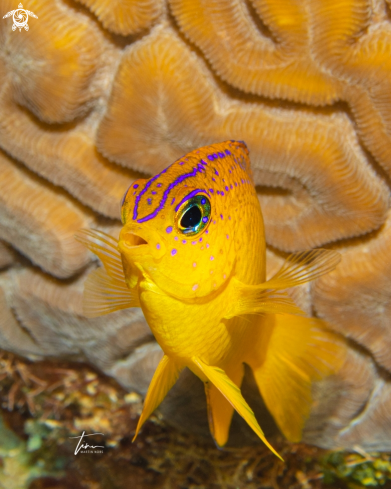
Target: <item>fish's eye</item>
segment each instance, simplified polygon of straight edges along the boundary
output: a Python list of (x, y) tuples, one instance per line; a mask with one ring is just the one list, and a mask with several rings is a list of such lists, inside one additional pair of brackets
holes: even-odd
[(196, 195), (182, 204), (178, 210), (176, 216), (176, 224), (179, 231), (183, 234), (190, 236), (200, 233), (207, 225), (210, 219), (211, 207), (209, 199), (203, 195)]

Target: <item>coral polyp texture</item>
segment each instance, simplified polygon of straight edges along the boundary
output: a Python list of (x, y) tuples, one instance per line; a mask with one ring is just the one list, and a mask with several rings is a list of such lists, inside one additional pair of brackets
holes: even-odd
[[(117, 380), (124, 388), (144, 394), (162, 354), (138, 308), (95, 319), (82, 316), (82, 287), (90, 269), (99, 266), (92, 255), (72, 237), (80, 228), (97, 228), (117, 237), (120, 229), (120, 200), (133, 180), (154, 174), (197, 147), (229, 139), (244, 140), (248, 146), (259, 199), (264, 215), (270, 275), (289, 253), (315, 247), (335, 248), (343, 254), (341, 265), (312, 284), (288, 291), (304, 311), (323, 319), (347, 342), (348, 353), (339, 374), (314, 386), (314, 406), (304, 431), (304, 440), (325, 448), (351, 448), (357, 445), (369, 450), (391, 450), (391, 364), (389, 352), (391, 345), (391, 219), (390, 214), (391, 142), (391, 5), (383, 0), (261, 0), (136, 0), (131, 2), (99, 0), (32, 0), (24, 6), (37, 15), (28, 31), (12, 31), (12, 17), (0, 21), (0, 347), (33, 360), (54, 358), (89, 363)], [(192, 421), (198, 412), (206, 413), (199, 387), (181, 390), (181, 381), (161, 407), (169, 420), (173, 412), (183, 428), (205, 432), (205, 420), (196, 426)], [(17, 7), (14, 0), (2, 0), (0, 18)], [(246, 443), (236, 421), (231, 432), (236, 443)], [(190, 412), (179, 414), (185, 405)]]

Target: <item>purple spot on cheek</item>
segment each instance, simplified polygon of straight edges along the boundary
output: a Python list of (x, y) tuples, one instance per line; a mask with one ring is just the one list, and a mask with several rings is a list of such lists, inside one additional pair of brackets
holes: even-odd
[(225, 186), (225, 190), (228, 191), (229, 189), (229, 187), (227, 186)]
[(132, 188), (136, 189), (140, 186), (137, 184), (136, 184), (132, 186), (134, 187)]
[(213, 161), (213, 155), (208, 155), (207, 158), (211, 161)]
[(212, 262), (214, 260), (214, 256), (211, 256), (210, 259)]
[(216, 159), (218, 158), (218, 155), (217, 154), (213, 154), (213, 158)]
[(178, 237), (176, 236), (175, 235), (174, 240), (178, 241)]
[(193, 292), (194, 291), (198, 289), (198, 284), (195, 284), (192, 288)]
[(206, 203), (206, 199), (202, 199), (201, 202), (202, 206), (203, 205)]
[(221, 190), (221, 195), (224, 196), (224, 192), (222, 191)]
[(227, 233), (226, 238), (229, 239), (229, 235)]
[(150, 192), (153, 194), (151, 195), (155, 195), (158, 193), (155, 191)]
[(217, 191), (217, 195), (220, 195), (220, 191)]
[(160, 249), (160, 245), (158, 242), (156, 245), (157, 250), (158, 249)]
[(166, 231), (168, 234), (172, 232), (173, 229), (172, 226), (168, 226), (166, 229)]
[(221, 213), (220, 215), (221, 219), (223, 219), (223, 215)]
[(228, 219), (231, 220), (231, 216), (229, 216)]
[(215, 178), (212, 178), (212, 181), (216, 182)]
[(175, 196), (172, 200), (171, 205), (173, 205), (175, 201)]
[(233, 189), (233, 185), (231, 183), (230, 188)]
[(218, 177), (219, 175), (219, 174), (217, 170), (215, 168), (215, 173)]
[(206, 216), (202, 218), (202, 220), (205, 224), (208, 220), (208, 216), (207, 218)]
[(182, 243), (185, 244), (188, 242), (186, 240), (182, 240)]
[(207, 230), (206, 229), (205, 234), (208, 234), (209, 232), (209, 230)]
[(229, 150), (225, 150), (226, 155), (231, 155), (231, 152)]
[(206, 248), (209, 248), (210, 245), (207, 243), (206, 246)]
[(203, 239), (202, 236), (199, 240), (199, 242), (202, 242)]
[(158, 183), (157, 186), (159, 189), (162, 185), (162, 183)]
[(218, 154), (220, 158), (221, 158), (225, 157), (224, 153), (219, 152)]
[(209, 189), (210, 193), (214, 193), (214, 190), (213, 189)]
[(192, 244), (192, 245), (196, 245), (197, 243), (197, 241), (193, 241)]
[(150, 198), (147, 199), (148, 205), (151, 205), (152, 201), (152, 199)]
[(177, 252), (177, 250), (176, 249), (172, 249), (171, 251), (171, 255), (174, 256)]
[(195, 261), (193, 264), (193, 267), (196, 267), (197, 265)]

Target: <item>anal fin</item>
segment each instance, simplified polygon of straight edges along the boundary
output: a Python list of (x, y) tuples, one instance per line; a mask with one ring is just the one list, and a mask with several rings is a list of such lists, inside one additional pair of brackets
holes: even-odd
[(239, 388), (235, 384), (227, 375), (223, 370), (217, 367), (207, 365), (198, 358), (193, 356), (192, 360), (195, 365), (221, 393), (233, 407), (245, 420), (253, 430), (265, 444), (276, 456), (282, 460), (281, 456), (279, 455), (266, 439), (262, 430), (258, 423), (252, 410), (243, 397)]
[[(229, 430), (234, 410), (233, 406), (224, 396), (213, 383), (207, 382), (209, 383), (205, 383), (205, 391), (207, 400), (209, 427), (216, 444), (220, 447), (224, 446), (228, 442)], [(241, 362), (237, 366), (236, 364), (231, 368), (225, 372), (236, 386), (240, 387), (244, 373), (244, 368)]]

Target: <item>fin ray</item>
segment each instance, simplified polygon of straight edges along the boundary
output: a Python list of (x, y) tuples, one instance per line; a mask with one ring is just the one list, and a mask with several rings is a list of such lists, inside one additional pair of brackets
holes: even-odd
[(279, 271), (268, 281), (262, 284), (262, 288), (269, 289), (284, 289), (299, 285), (316, 279), (325, 274), (329, 273), (337, 266), (341, 259), (341, 255), (337, 251), (322, 249), (315, 249), (313, 250), (296, 253), (289, 255), (287, 259)]
[(83, 244), (91, 251), (96, 254), (103, 264), (109, 276), (118, 280), (124, 280), (122, 261), (121, 256), (117, 248), (118, 242), (117, 240), (108, 234), (98, 230), (82, 229), (75, 234), (75, 239)]
[[(207, 399), (208, 415), (209, 427), (216, 444), (220, 447), (224, 446), (228, 440), (230, 426), (234, 410), (233, 405), (227, 401), (227, 400), (214, 384), (210, 383), (205, 383), (205, 391)], [(230, 379), (240, 388), (244, 373), (244, 368), (241, 362), (239, 364), (232, 365), (226, 372)]]
[(183, 368), (176, 363), (166, 355), (164, 355), (156, 369), (150, 384), (148, 390), (144, 403), (143, 410), (138, 422), (135, 434), (132, 440), (134, 442), (142, 426), (149, 417), (157, 408), (163, 400), (168, 392), (178, 379), (179, 374)]
[[(249, 364), (253, 371), (255, 379), (266, 405), (273, 416), (277, 424), (288, 440), (295, 442), (300, 440), (305, 420), (308, 418), (312, 404), (311, 386), (313, 381), (317, 381), (337, 371), (343, 360), (344, 348), (337, 336), (325, 329), (325, 323), (317, 319), (283, 315), (274, 317), (262, 318), (262, 324), (254, 324), (254, 335), (259, 332), (258, 339), (253, 342), (253, 347), (244, 361)], [(262, 348), (263, 355), (258, 354)]]
[(282, 460), (281, 456), (279, 455), (266, 439), (262, 430), (258, 423), (252, 410), (243, 397), (240, 390), (230, 378), (226, 374), (223, 370), (217, 367), (207, 365), (198, 358), (193, 356), (192, 360), (194, 363), (208, 379), (221, 393), (234, 408), (245, 420), (253, 430), (265, 444), (276, 456)]
[(139, 307), (140, 305), (137, 293), (132, 292), (127, 286), (123, 277), (122, 281), (117, 280), (108, 275), (104, 268), (99, 268), (89, 273), (84, 285), (83, 304), (83, 312), (86, 317), (92, 318), (111, 313), (118, 310), (133, 307)]

